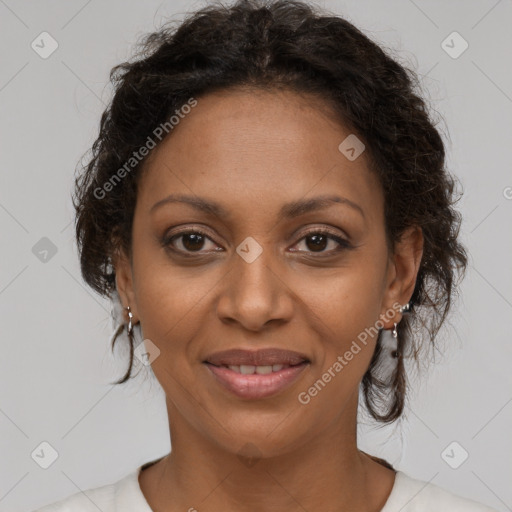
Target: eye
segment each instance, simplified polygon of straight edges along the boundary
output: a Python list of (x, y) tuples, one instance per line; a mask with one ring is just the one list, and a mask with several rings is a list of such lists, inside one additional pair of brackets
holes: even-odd
[[(163, 246), (181, 254), (186, 255), (202, 254), (204, 252), (215, 252), (224, 250), (218, 247), (206, 233), (198, 229), (193, 230), (189, 229), (166, 237), (162, 241)], [(294, 252), (303, 252), (327, 254), (339, 252), (344, 249), (348, 249), (353, 248), (349, 242), (338, 235), (324, 229), (316, 229), (308, 232), (302, 237), (297, 245), (305, 244), (305, 250), (290, 249)], [(331, 249), (326, 251), (330, 242), (331, 244)], [(212, 244), (208, 250), (208, 240)]]
[[(306, 252), (315, 253), (334, 253), (342, 250), (352, 248), (349, 242), (338, 235), (326, 230), (317, 229), (307, 232), (301, 239), (299, 243), (303, 242), (306, 247)], [(332, 249), (325, 251), (328, 246), (330, 241)], [(292, 252), (304, 252), (293, 249)]]
[(210, 241), (213, 245), (213, 250), (216, 251), (215, 247), (217, 247), (209, 237), (201, 230), (196, 229), (181, 232), (164, 238), (162, 242), (163, 246), (168, 247), (172, 250), (183, 253), (200, 253), (205, 247), (206, 241)]

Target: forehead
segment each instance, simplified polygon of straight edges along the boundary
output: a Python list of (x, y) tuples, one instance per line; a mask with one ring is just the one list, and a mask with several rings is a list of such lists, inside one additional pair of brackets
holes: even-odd
[(337, 192), (368, 207), (380, 205), (382, 199), (377, 177), (369, 171), (365, 152), (351, 162), (339, 149), (339, 145), (352, 133), (336, 118), (334, 113), (321, 98), (287, 91), (266, 91), (250, 89), (234, 89), (208, 94), (197, 98), (197, 105), (179, 121), (172, 131), (150, 155), (139, 191), (139, 201), (147, 205), (177, 191), (200, 196), (215, 197), (219, 202), (229, 204), (245, 204), (249, 201), (284, 202), (306, 196)]

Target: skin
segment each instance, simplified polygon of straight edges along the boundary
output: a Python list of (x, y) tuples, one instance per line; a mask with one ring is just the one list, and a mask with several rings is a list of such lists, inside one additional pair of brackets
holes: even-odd
[[(151, 367), (166, 394), (172, 449), (170, 454), (140, 473), (139, 484), (153, 511), (250, 511), (341, 510), (376, 512), (382, 509), (393, 487), (395, 473), (358, 450), (356, 436), (358, 391), (375, 347), (376, 335), (306, 406), (298, 402), (298, 394), (309, 389), (365, 329), (382, 320), (385, 329), (391, 329), (402, 315), (385, 316), (397, 303), (406, 304), (413, 292), (423, 248), (422, 229), (410, 227), (392, 253), (387, 247), (384, 228), (384, 195), (376, 176), (368, 170), (366, 152), (351, 162), (337, 148), (350, 133), (318, 99), (286, 91), (257, 91), (232, 89), (199, 97), (197, 105), (150, 155), (139, 185), (133, 225), (132, 259), (120, 252), (115, 259), (117, 286), (124, 306), (130, 305), (135, 323), (140, 321), (144, 336), (161, 350)], [(218, 384), (202, 362), (210, 353), (237, 347), (249, 349), (277, 347), (306, 353), (312, 362), (291, 387), (270, 398), (248, 401), (231, 394)], [(365, 215), (345, 204), (332, 202), (327, 207), (288, 219), (278, 218), (278, 211), (285, 203), (325, 195), (340, 195), (358, 204)], [(170, 194), (189, 194), (219, 203), (230, 215), (222, 217), (202, 212), (184, 203), (169, 203), (149, 213), (153, 205)], [(329, 238), (317, 248), (305, 232), (313, 228), (326, 229), (350, 242), (352, 249), (345, 249)], [(184, 235), (174, 240), (175, 253), (161, 245), (163, 238), (185, 228), (200, 229), (207, 234), (202, 244)], [(250, 235), (262, 247), (261, 255), (249, 264), (235, 250)], [(241, 457), (250, 442), (259, 457), (253, 461)]]

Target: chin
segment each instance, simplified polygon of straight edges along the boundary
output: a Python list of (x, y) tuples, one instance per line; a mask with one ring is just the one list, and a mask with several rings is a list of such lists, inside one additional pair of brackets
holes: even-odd
[[(211, 438), (215, 439), (216, 444), (226, 451), (241, 457), (268, 459), (274, 457), (283, 455), (298, 449), (314, 439), (316, 435), (308, 425), (293, 418), (289, 424), (286, 420), (286, 414), (275, 415), (267, 421), (261, 420), (261, 413), (250, 414), (246, 421), (226, 424), (225, 428), (210, 434)], [(305, 430), (304, 432), (297, 431), (297, 424), (302, 424)], [(260, 421), (256, 421), (259, 415)]]

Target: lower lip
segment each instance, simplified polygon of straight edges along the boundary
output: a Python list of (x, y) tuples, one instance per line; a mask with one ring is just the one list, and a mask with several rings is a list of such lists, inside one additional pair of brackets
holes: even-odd
[(249, 399), (259, 399), (268, 397), (274, 395), (290, 386), (299, 376), (309, 363), (305, 362), (304, 363), (264, 375), (256, 374), (245, 375), (236, 372), (226, 367), (221, 367), (215, 366), (209, 363), (205, 363), (208, 368), (219, 382), (227, 389), (240, 398)]

